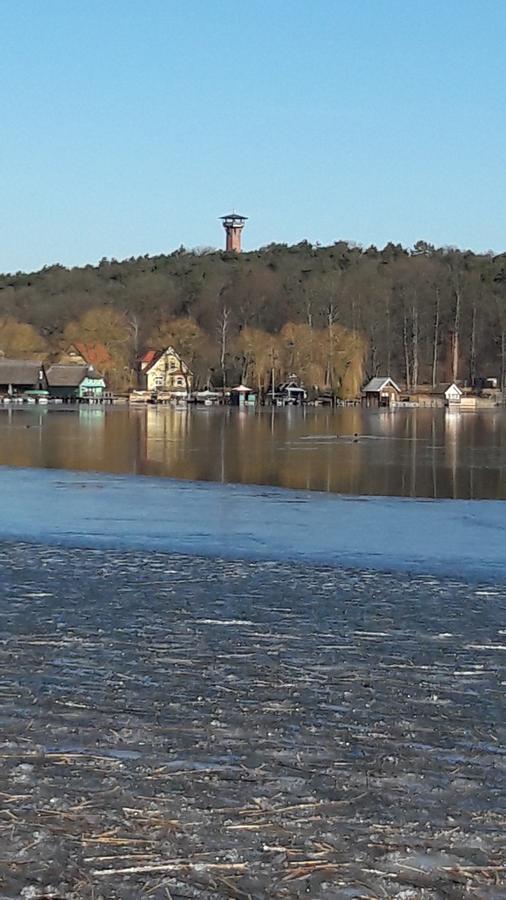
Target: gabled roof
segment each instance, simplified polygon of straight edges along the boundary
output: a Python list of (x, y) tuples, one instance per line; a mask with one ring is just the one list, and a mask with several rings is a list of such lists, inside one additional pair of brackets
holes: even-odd
[(29, 385), (38, 384), (40, 375), (42, 368), (42, 362), (16, 359), (11, 359), (0, 357), (0, 383), (4, 384), (23, 385)]
[(74, 365), (54, 364), (47, 369), (46, 374), (48, 383), (50, 387), (78, 387), (86, 377), (93, 378), (98, 380), (102, 380), (102, 376), (92, 367), (85, 365)]
[(380, 377), (373, 377), (368, 384), (363, 389), (363, 393), (378, 393), (380, 392), (389, 386), (393, 387), (400, 394), (400, 389), (396, 383), (389, 377)]
[(294, 380), (290, 380), (290, 381), (282, 383), (277, 387), (277, 392), (281, 393), (284, 392), (293, 392), (300, 393), (306, 395), (306, 390), (298, 382)]
[[(185, 366), (187, 370), (187, 374), (193, 374), (182, 358), (172, 346), (168, 346), (162, 350), (148, 350), (140, 360), (141, 364), (146, 363), (142, 373), (145, 374), (163, 357), (167, 355), (173, 355), (179, 362)], [(149, 357), (151, 361), (147, 361)]]
[(443, 382), (445, 383), (440, 383), (435, 386), (429, 385), (419, 385), (414, 393), (438, 396), (443, 396), (451, 387), (455, 387), (459, 394), (463, 393), (456, 383), (452, 382)]
[(95, 344), (87, 343), (79, 341), (75, 341), (72, 345), (82, 357), (88, 365), (93, 366), (96, 370), (100, 371), (108, 369), (112, 364), (112, 358), (106, 346), (100, 343)]
[(451, 383), (446, 383), (439, 386), (439, 388), (441, 392), (446, 394), (451, 388), (453, 388), (458, 392), (460, 396), (462, 395), (462, 391), (455, 382), (449, 382)]

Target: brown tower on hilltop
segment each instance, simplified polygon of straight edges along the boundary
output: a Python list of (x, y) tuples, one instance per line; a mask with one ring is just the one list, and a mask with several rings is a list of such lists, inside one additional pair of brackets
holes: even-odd
[(234, 212), (232, 213), (221, 217), (226, 233), (226, 251), (241, 253), (241, 242), (242, 230), (247, 217), (239, 215)]

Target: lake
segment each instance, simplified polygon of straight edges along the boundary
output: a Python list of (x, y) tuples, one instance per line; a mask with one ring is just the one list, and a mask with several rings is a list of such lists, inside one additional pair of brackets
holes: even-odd
[(442, 410), (426, 410), (298, 409), (231, 410), (219, 408), (178, 409), (162, 407), (120, 408), (80, 406), (76, 408), (41, 408), (5, 409), (0, 411), (0, 464), (149, 475), (227, 483), (249, 483), (350, 494), (444, 498), (471, 498), (506, 499), (506, 414), (503, 410), (466, 413)]
[(250, 483), (345, 494), (470, 499), (506, 499), (506, 413), (503, 409), (466, 413), (443, 410), (385, 410), (301, 408), (246, 410), (215, 408), (180, 409), (159, 407), (126, 408), (81, 406), (76, 408), (4, 408), (0, 410), (0, 465), (71, 469), (233, 483)]
[(5, 897), (58, 896), (71, 898), (163, 896), (213, 896), (270, 898), (388, 896), (450, 896), (458, 877), (460, 891), (493, 900), (503, 897), (505, 606), (506, 595), (505, 516), (506, 415), (502, 410), (470, 414), (438, 410), (286, 409), (262, 410), (85, 407), (0, 409), (0, 607), (4, 638), (0, 706), (2, 767), (0, 788), (8, 803), (8, 828), (4, 830), (0, 876)]

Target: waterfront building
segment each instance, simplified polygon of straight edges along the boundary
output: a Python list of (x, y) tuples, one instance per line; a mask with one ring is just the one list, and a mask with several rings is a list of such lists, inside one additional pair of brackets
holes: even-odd
[(72, 364), (67, 365), (61, 364), (54, 364), (48, 367), (46, 374), (50, 398), (72, 401), (98, 402), (103, 399), (106, 386), (104, 378), (92, 366)]
[(434, 386), (430, 385), (419, 385), (414, 390), (409, 392), (408, 399), (411, 405), (423, 407), (430, 407), (434, 408), (448, 406), (454, 407), (460, 405), (463, 394), (462, 390), (454, 383), (445, 382)]
[(189, 367), (173, 347), (168, 347), (163, 350), (155, 350), (151, 349), (145, 352), (139, 361), (138, 367), (139, 379), (139, 387), (151, 393), (170, 392), (176, 395), (187, 395), (191, 392), (193, 384), (193, 374)]
[(307, 392), (295, 375), (292, 375), (287, 382), (280, 384), (277, 388), (273, 396), (271, 394), (271, 401), (273, 405), (284, 406), (302, 405), (307, 399)]
[(47, 387), (45, 372), (41, 361), (11, 359), (0, 356), (0, 393), (8, 397), (18, 396), (31, 391), (34, 392), (45, 391)]
[(388, 376), (379, 376), (371, 379), (363, 390), (363, 401), (366, 407), (388, 407), (398, 402), (400, 397), (401, 392), (399, 386)]
[(241, 407), (248, 406), (255, 406), (257, 398), (255, 391), (241, 383), (241, 384), (231, 389), (230, 396), (230, 404)]
[(443, 393), (445, 401), (445, 405), (450, 406), (460, 405), (462, 397), (462, 392), (460, 388), (453, 382), (449, 384), (441, 386)]

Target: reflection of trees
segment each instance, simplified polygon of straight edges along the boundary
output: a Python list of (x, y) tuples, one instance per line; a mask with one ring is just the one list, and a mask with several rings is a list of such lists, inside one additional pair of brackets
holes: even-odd
[(35, 407), (24, 410), (0, 408), (0, 463), (164, 476), (186, 479), (281, 485), (290, 488), (361, 494), (452, 497), (506, 497), (502, 463), (506, 442), (506, 417), (499, 412), (466, 413), (441, 410), (366, 411), (354, 407), (334, 411), (328, 408), (242, 410), (217, 408), (187, 409), (148, 406), (143, 408), (59, 410)]

